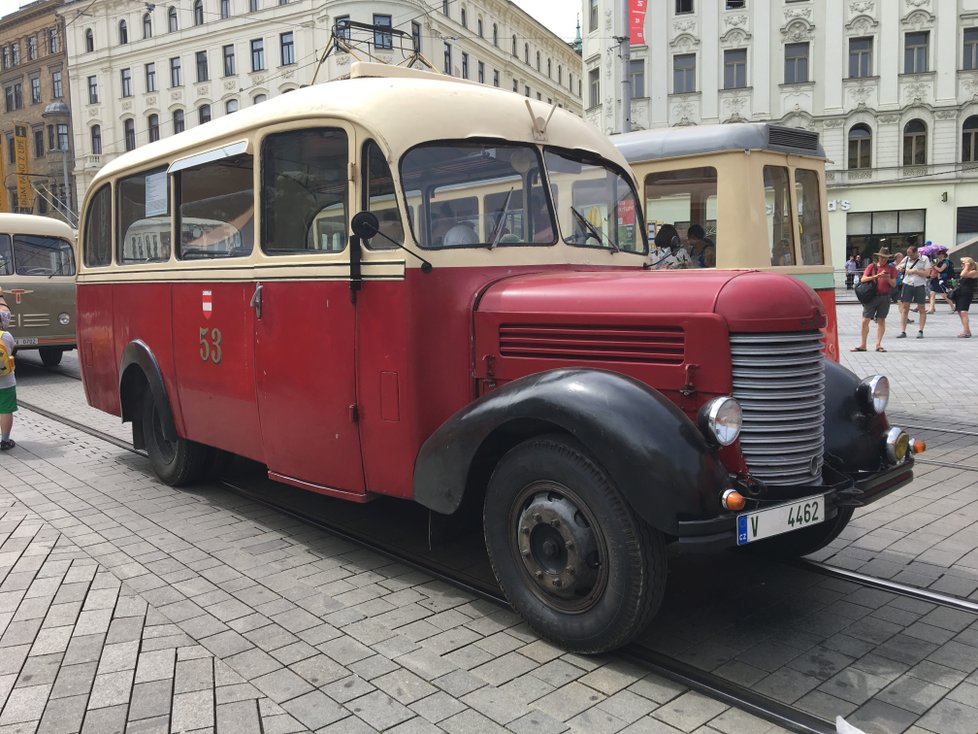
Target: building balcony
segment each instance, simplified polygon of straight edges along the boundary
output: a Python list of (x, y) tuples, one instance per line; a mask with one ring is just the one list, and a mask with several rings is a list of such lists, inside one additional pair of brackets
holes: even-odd
[(902, 185), (912, 185), (919, 183), (941, 181), (978, 181), (978, 162), (953, 162), (947, 163), (860, 169), (831, 169), (826, 171), (826, 184), (831, 187), (881, 184), (886, 183), (898, 183)]

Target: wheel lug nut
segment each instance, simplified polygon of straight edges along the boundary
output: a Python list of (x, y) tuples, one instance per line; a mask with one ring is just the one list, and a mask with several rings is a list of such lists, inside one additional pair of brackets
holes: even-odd
[(552, 521), (551, 519), (550, 525), (555, 528), (560, 526), (560, 520), (556, 518), (555, 517)]
[(562, 579), (558, 578), (554, 580), (553, 585), (556, 587), (562, 587)]
[(542, 517), (540, 513), (534, 513), (532, 517), (535, 522), (539, 523), (542, 521)]
[(535, 572), (535, 576), (537, 579), (541, 579), (543, 576), (543, 575), (542, 571), (537, 571)]
[(566, 568), (566, 572), (571, 575), (577, 574), (576, 573), (576, 568), (573, 566), (569, 566)]
[(521, 528), (521, 530), (522, 534), (527, 535), (531, 534), (530, 533), (530, 528), (525, 526)]

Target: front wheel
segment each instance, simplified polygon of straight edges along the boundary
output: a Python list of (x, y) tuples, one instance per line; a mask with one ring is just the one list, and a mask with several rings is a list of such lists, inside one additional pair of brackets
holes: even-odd
[(42, 362), (45, 367), (53, 367), (57, 366), (61, 363), (64, 351), (64, 350), (58, 347), (41, 347), (39, 350), (39, 354)]
[(160, 413), (152, 394), (148, 393), (143, 398), (142, 419), (143, 436), (148, 455), (154, 470), (160, 480), (171, 486), (183, 486), (200, 480), (209, 468), (211, 450), (207, 446), (179, 437), (172, 441), (167, 439), (164, 434)]
[(511, 604), (540, 635), (574, 652), (603, 653), (624, 645), (647, 626), (661, 604), (666, 577), (665, 545), (662, 535), (638, 518), (620, 495), (603, 469), (576, 442), (557, 435), (530, 439), (509, 451), (496, 466), (487, 489), (483, 518), (488, 553), (496, 578)]
[(750, 544), (751, 549), (771, 557), (792, 558), (803, 556), (814, 552), (829, 544), (841, 533), (853, 516), (854, 508), (850, 507), (843, 507), (838, 509), (837, 515), (833, 518), (816, 525), (790, 532)]

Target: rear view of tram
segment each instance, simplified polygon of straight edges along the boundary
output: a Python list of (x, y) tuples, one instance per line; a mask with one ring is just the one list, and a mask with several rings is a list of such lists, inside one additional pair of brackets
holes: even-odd
[(74, 254), (75, 232), (68, 224), (52, 218), (33, 215), (0, 213), (0, 283), (12, 315), (10, 330), (14, 337), (17, 350), (37, 350), (45, 366), (53, 367), (60, 363), (64, 352), (75, 348), (75, 258)]
[[(816, 132), (764, 123), (734, 123), (640, 131), (612, 136), (613, 142), (628, 161), (638, 179), (651, 238), (657, 225), (673, 224), (691, 252), (692, 267), (747, 268), (785, 273), (801, 279), (818, 293), (826, 312), (825, 347), (828, 358), (838, 361), (838, 337), (831, 247), (829, 242), (825, 188), (825, 154)], [(694, 236), (698, 228), (705, 232), (705, 239)]]
[(634, 180), (615, 146), (576, 116), (516, 94), (423, 72), (357, 62), (346, 80), (311, 86), (130, 152), (103, 167), (87, 193), (81, 226), (82, 262), (78, 281), (80, 357), (90, 404), (132, 423), (135, 446), (145, 447), (158, 477), (175, 486), (201, 480), (220, 451), (262, 462), (274, 480), (357, 503), (388, 494), (449, 517), (477, 507), (493, 570), (509, 601), (539, 634), (569, 649), (589, 653), (615, 649), (639, 634), (659, 609), (666, 581), (667, 547), (703, 551), (752, 544), (781, 556), (810, 552), (837, 537), (857, 506), (882, 499), (914, 476), (910, 437), (886, 420), (887, 378), (861, 379), (823, 356), (826, 307), (805, 283), (778, 273), (722, 270), (655, 272), (645, 269), (648, 247)]

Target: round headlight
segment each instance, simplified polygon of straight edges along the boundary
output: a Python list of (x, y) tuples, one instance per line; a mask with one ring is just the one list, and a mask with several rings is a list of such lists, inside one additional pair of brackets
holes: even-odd
[(61, 325), (68, 325), (70, 322), (70, 316), (67, 312), (63, 312), (59, 314), (58, 320)]
[(908, 434), (898, 427), (893, 427), (888, 431), (886, 442), (886, 450), (889, 461), (893, 464), (897, 464), (906, 460), (910, 450), (910, 438)]
[(887, 378), (882, 375), (877, 375), (863, 379), (857, 390), (857, 394), (860, 401), (864, 408), (873, 412), (873, 413), (880, 414), (884, 412), (889, 400), (889, 383)]
[(737, 440), (742, 427), (742, 411), (738, 402), (731, 397), (724, 396), (709, 401), (699, 411), (699, 422), (701, 429), (706, 433), (707, 437), (721, 446), (728, 446)]

